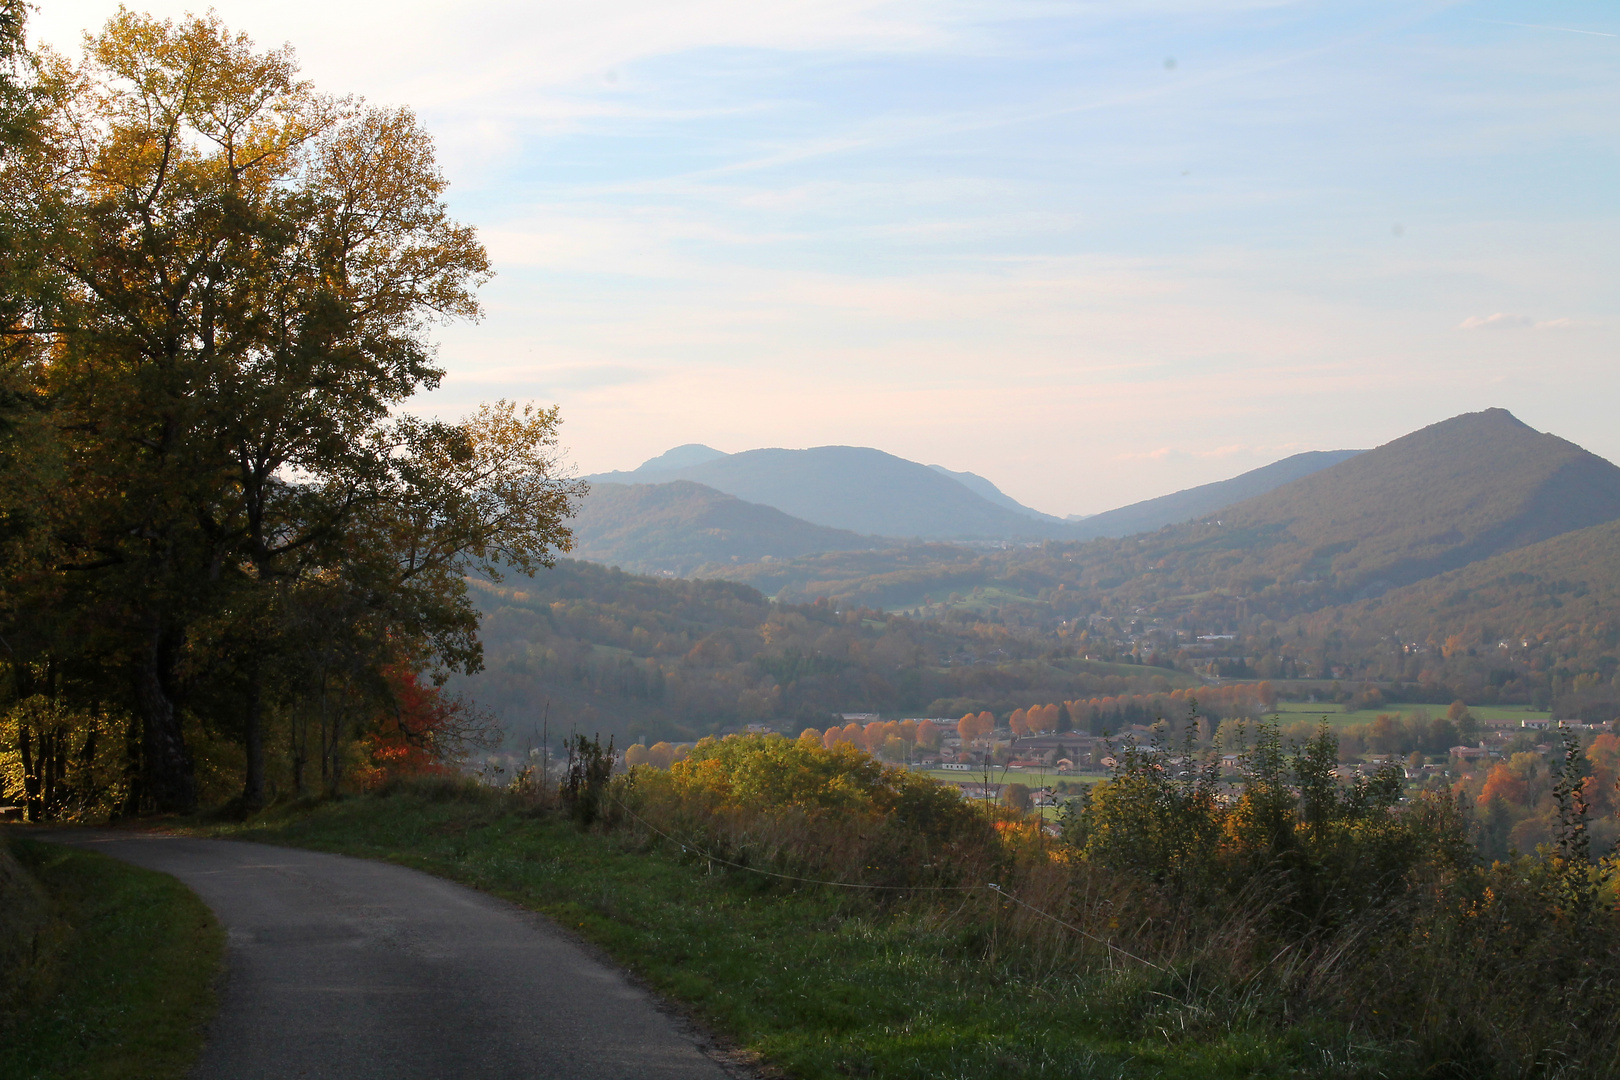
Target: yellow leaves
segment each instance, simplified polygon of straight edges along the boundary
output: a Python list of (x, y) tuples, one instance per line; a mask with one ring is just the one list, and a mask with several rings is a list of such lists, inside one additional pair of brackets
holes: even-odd
[(257, 53), (247, 35), (230, 33), (216, 15), (190, 16), (178, 24), (122, 9), (97, 36), (87, 38), (85, 59), (61, 103), (74, 114), (71, 126), (78, 139), (63, 144), (63, 150), (80, 153), (87, 172), (100, 179), (105, 195), (120, 189), (149, 202), (169, 183), (189, 186), (212, 177), (261, 195), (297, 167), (299, 147), (334, 121), (339, 111), (313, 93), (309, 84), (296, 79), (297, 63), (289, 47)]

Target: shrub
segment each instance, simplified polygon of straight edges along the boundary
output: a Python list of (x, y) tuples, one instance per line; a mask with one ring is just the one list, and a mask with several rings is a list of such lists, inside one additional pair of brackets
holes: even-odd
[(646, 825), (648, 818), (701, 838), (715, 853), (751, 865), (771, 865), (806, 877), (900, 890), (955, 883), (964, 875), (981, 876), (995, 863), (996, 841), (985, 817), (936, 781), (904, 769), (888, 767), (846, 742), (827, 747), (772, 734), (705, 738), (667, 772), (641, 766), (619, 783), (618, 794)]
[(1111, 971), (1117, 999), (1106, 1003), (1127, 1031), (1171, 1038), (1309, 1022), (1377, 1046), (1390, 1075), (1470, 1076), (1615, 1075), (1620, 1045), (1620, 940), (1612, 864), (1589, 861), (1585, 777), (1578, 743), (1570, 741), (1554, 788), (1561, 810), (1555, 843), (1533, 855), (1484, 867), (1468, 842), (1469, 810), (1442, 791), (1406, 799), (1394, 768), (1347, 784), (1336, 777), (1336, 740), (1324, 727), (1301, 745), (1285, 746), (1275, 724), (1268, 724), (1243, 755), (1235, 784), (1220, 776), (1219, 753), (1126, 745), (1111, 778), (1066, 805), (1057, 839), (1034, 816), (971, 801), (918, 774), (885, 766), (849, 744), (753, 735), (704, 740), (668, 772), (640, 765), (615, 781), (607, 796), (643, 844), (678, 843), (686, 856), (754, 872), (760, 888), (848, 884), (847, 902), (897, 910), (946, 932), (990, 968), (1053, 986)]

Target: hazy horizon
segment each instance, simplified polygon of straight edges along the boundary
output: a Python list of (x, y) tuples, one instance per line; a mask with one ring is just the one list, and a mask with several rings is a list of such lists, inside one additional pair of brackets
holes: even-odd
[[(1238, 474), (1302, 450), (1370, 447), (1458, 413), (1495, 406), (1614, 460), (1620, 441), (1605, 407), (1618, 389), (1613, 197), (1620, 14), (1590, 4), (1173, 2), (1133, 5), (941, 2), (504, 4), (327, 5), (221, 0), (220, 18), (265, 46), (290, 41), (319, 90), (413, 106), (439, 142), (453, 212), (481, 231), (499, 275), (484, 291), (488, 319), (442, 332), (446, 385), (416, 407), (451, 414), (496, 397), (561, 403), (571, 458), (582, 474), (629, 468), (682, 442), (729, 448), (850, 444), (986, 476), (1017, 500), (1051, 514), (1092, 513)], [(41, 4), (32, 35), (67, 51), (116, 10), (115, 2)], [(170, 16), (201, 5), (164, 2), (132, 6)]]

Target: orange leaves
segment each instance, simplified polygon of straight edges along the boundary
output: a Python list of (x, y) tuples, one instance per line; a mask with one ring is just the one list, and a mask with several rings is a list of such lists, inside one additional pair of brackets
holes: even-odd
[(964, 715), (958, 723), (958, 733), (965, 742), (986, 737), (994, 731), (994, 716), (987, 711), (976, 714), (971, 713)]
[(452, 771), (445, 761), (454, 731), (467, 722), (467, 707), (437, 687), (424, 683), (415, 671), (394, 664), (383, 672), (393, 700), (379, 712), (361, 741), (366, 760), (357, 777), (363, 787), (372, 787), (394, 776), (444, 774)]
[(1477, 800), (1480, 806), (1488, 805), (1493, 798), (1500, 798), (1509, 803), (1521, 806), (1527, 805), (1529, 798), (1529, 787), (1527, 779), (1511, 769), (1507, 763), (1498, 763), (1491, 770)]

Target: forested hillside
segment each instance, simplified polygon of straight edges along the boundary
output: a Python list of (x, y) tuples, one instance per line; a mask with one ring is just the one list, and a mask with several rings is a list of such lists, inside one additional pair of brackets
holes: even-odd
[(1361, 677), (1419, 682), (1447, 680), (1470, 691), (1475, 701), (1501, 697), (1551, 701), (1567, 716), (1591, 714), (1605, 720), (1619, 714), (1620, 690), (1614, 684), (1620, 661), (1620, 522), (1609, 522), (1506, 553), (1386, 594), (1382, 597), (1301, 617), (1281, 634), (1316, 643), (1326, 663), (1350, 666)]
[(1234, 585), (1247, 574), (1286, 586), (1291, 578), (1323, 582), (1326, 595), (1338, 599), (1357, 591), (1380, 591), (1576, 529), (1620, 518), (1620, 468), (1558, 437), (1534, 431), (1504, 410), (1495, 409), (1438, 423), (1262, 496), (1222, 511), (1218, 544), (1231, 550), (1242, 537), (1249, 552), (1225, 566)]
[(746, 722), (786, 720), (826, 726), (829, 716), (842, 711), (952, 717), (984, 709), (1002, 714), (1033, 704), (1126, 693), (1153, 694), (1197, 682), (1175, 671), (1089, 661), (1055, 650), (1052, 642), (964, 615), (926, 620), (821, 602), (803, 605), (773, 604), (752, 588), (728, 582), (652, 579), (566, 559), (536, 579), (500, 585), (475, 580), (473, 592), (482, 612), (487, 671), (453, 683), (499, 714), (519, 741), (548, 714), (554, 732), (560, 727), (650, 738), (689, 738)]
[[(921, 545), (878, 552), (836, 552), (743, 566), (711, 564), (698, 572), (750, 583), (786, 602), (833, 601), (976, 620), (1080, 656), (1161, 664), (1204, 675), (1384, 681), (1406, 685), (1403, 693), (1443, 702), (1458, 691), (1478, 700), (1565, 702), (1613, 679), (1616, 649), (1603, 608), (1613, 597), (1615, 530), (1600, 523), (1620, 518), (1620, 469), (1557, 437), (1535, 432), (1501, 409), (1449, 419), (1192, 523), (1124, 539), (1015, 545), (987, 552), (946, 545)], [(1508, 637), (1531, 644), (1499, 648)]]
[(743, 501), (688, 480), (656, 484), (594, 483), (572, 523), (577, 557), (639, 573), (685, 575), (707, 564), (749, 563), (768, 557), (790, 557), (820, 552), (880, 548), (892, 543), (802, 521), (773, 508)]

